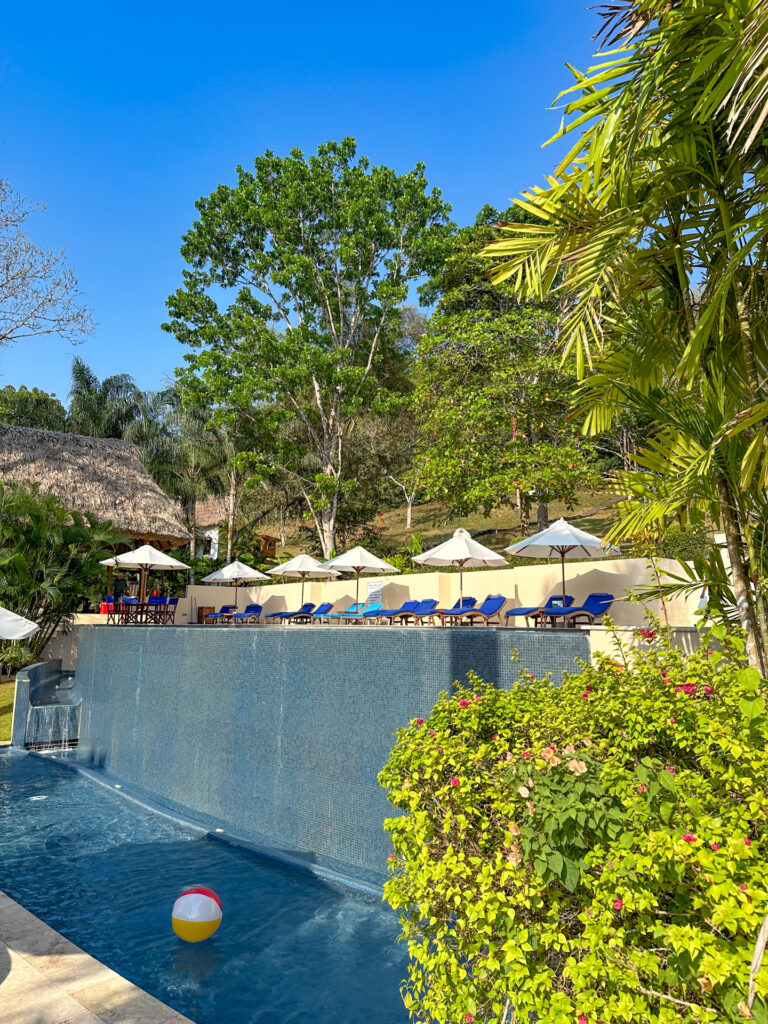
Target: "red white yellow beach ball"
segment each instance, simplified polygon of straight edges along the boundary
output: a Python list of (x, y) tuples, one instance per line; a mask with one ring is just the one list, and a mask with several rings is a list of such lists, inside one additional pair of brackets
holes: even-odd
[(187, 942), (197, 942), (205, 940), (214, 934), (220, 925), (222, 917), (222, 904), (217, 894), (209, 888), (198, 886), (183, 891), (175, 901), (172, 911), (172, 928), (177, 936)]

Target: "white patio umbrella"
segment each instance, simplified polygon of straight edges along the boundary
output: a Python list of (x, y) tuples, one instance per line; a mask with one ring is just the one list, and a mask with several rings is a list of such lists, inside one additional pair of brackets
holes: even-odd
[(474, 540), (466, 529), (458, 528), (450, 539), (419, 555), (413, 556), (413, 560), (420, 564), (436, 566), (457, 566), (460, 571), (460, 597), (463, 598), (463, 569), (485, 566), (507, 566), (507, 560), (502, 556)]
[(237, 604), (237, 593), (239, 585), (256, 580), (265, 580), (270, 577), (240, 561), (236, 560), (203, 578), (201, 582), (212, 583), (229, 583), (235, 585), (235, 604)]
[(16, 641), (26, 639), (30, 637), (40, 629), (38, 624), (0, 606), (0, 639), (12, 641)]
[(379, 574), (390, 573), (399, 573), (400, 570), (384, 561), (361, 546), (357, 546), (352, 549), (323, 563), (326, 567), (335, 569), (341, 572), (354, 572), (356, 579), (356, 605), (359, 605), (359, 579), (362, 572)]
[(137, 569), (141, 571), (140, 592), (140, 603), (145, 602), (147, 575), (150, 569), (172, 570), (189, 569), (187, 565), (148, 544), (145, 544), (134, 550), (104, 560), (99, 564), (130, 569)]
[(566, 559), (570, 560), (614, 556), (621, 553), (618, 548), (602, 540), (575, 527), (562, 517), (547, 528), (504, 549), (506, 552), (531, 558), (549, 558), (560, 557), (562, 569), (562, 595), (566, 598), (565, 568), (564, 564)]
[(269, 575), (282, 576), (301, 578), (302, 583), (301, 596), (301, 605), (304, 605), (304, 583), (306, 578), (331, 578), (340, 575), (337, 571), (327, 568), (311, 556), (301, 553), (287, 562), (268, 570)]

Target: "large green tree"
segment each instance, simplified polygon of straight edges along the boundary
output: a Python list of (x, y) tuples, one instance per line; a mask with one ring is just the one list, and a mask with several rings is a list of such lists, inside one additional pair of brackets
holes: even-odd
[(419, 460), (419, 481), (430, 495), (447, 503), (451, 513), (462, 514), (480, 509), (486, 513), (500, 505), (518, 504), (526, 530), (532, 504), (537, 504), (540, 529), (547, 524), (547, 503), (553, 500), (574, 501), (576, 490), (598, 482), (588, 459), (589, 450), (568, 420), (573, 371), (562, 365), (554, 350), (557, 315), (555, 304), (520, 302), (509, 285), (490, 283), (478, 253), (493, 235), (492, 225), (501, 216), (490, 207), (483, 207), (474, 226), (456, 233), (452, 255), (423, 289), (425, 300), (439, 299), (437, 309), (419, 345), (414, 405), (420, 412), (422, 431)]
[(109, 376), (100, 381), (91, 368), (79, 357), (74, 357), (72, 369), (68, 423), (71, 432), (97, 437), (122, 438), (131, 422), (139, 415), (141, 392), (130, 375), (123, 373)]
[(67, 416), (65, 408), (56, 396), (35, 388), (28, 389), (25, 385), (18, 388), (9, 385), (0, 390), (0, 423), (16, 426), (61, 431), (65, 431)]
[(434, 270), (443, 257), (449, 210), (437, 189), (429, 191), (422, 164), (404, 174), (357, 157), (354, 139), (324, 144), (308, 159), (299, 149), (282, 158), (269, 151), (255, 159), (252, 170), (239, 168), (236, 186), (223, 185), (197, 203), (199, 218), (183, 238), (182, 254), (187, 263), (183, 286), (169, 298), (169, 330), (192, 349), (180, 374), (185, 390), (201, 405), (221, 405), (262, 420), (261, 436), (272, 436), (275, 444), (255, 454), (264, 471), (286, 476), (300, 489), (326, 557), (335, 547), (340, 501), (354, 486), (347, 453), (361, 417), (387, 408), (402, 363), (403, 307), (411, 283)]

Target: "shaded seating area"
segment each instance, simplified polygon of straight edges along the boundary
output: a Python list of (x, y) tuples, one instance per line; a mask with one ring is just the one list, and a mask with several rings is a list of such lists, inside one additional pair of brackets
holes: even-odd
[(446, 625), (445, 620), (458, 615), (475, 607), (477, 600), (473, 597), (461, 597), (450, 609), (436, 609), (424, 618), (430, 618), (433, 620), (439, 616), (442, 625)]
[(333, 602), (320, 603), (313, 611), (307, 613), (301, 612), (293, 614), (288, 621), (295, 623), (308, 623), (321, 621), (327, 617), (333, 606)]
[(593, 625), (606, 614), (615, 600), (614, 595), (609, 593), (592, 593), (587, 597), (582, 606), (556, 611), (548, 611), (545, 616), (553, 627), (562, 624), (566, 626), (574, 626), (580, 622)]
[(207, 624), (230, 620), (237, 610), (237, 605), (224, 605), (216, 612), (209, 613), (204, 616), (204, 624)]
[(478, 622), (484, 625), (490, 625), (495, 617), (496, 625), (501, 625), (501, 610), (508, 599), (502, 595), (488, 595), (479, 607), (473, 607), (460, 612), (454, 612), (444, 618), (451, 623), (473, 625)]
[(249, 604), (243, 612), (236, 612), (232, 617), (232, 621), (237, 624), (248, 622), (252, 623), (257, 622), (261, 616), (263, 609), (261, 604), (253, 603), (255, 604)]
[(174, 622), (178, 598), (156, 597), (151, 597), (142, 602), (137, 597), (124, 597), (118, 602), (108, 603), (107, 624), (128, 625), (165, 625)]
[(574, 599), (572, 595), (552, 595), (544, 605), (521, 607), (510, 609), (505, 614), (508, 624), (513, 625), (509, 620), (522, 617), (528, 623), (531, 618), (535, 625), (543, 625), (548, 612), (565, 610), (573, 605)]
[(433, 599), (425, 599), (418, 602), (415, 608), (411, 610), (406, 610), (402, 609), (390, 618), (391, 623), (406, 624), (409, 622), (414, 622), (421, 621), (424, 617), (428, 617), (434, 614), (437, 604), (437, 600)]
[(314, 610), (315, 606), (313, 602), (306, 602), (296, 611), (284, 611), (269, 613), (264, 616), (265, 620), (282, 621), (289, 621), (294, 618), (300, 616), (308, 616)]

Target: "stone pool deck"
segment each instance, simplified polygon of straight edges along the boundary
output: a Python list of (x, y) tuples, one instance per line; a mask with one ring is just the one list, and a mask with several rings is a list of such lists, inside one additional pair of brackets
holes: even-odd
[(105, 966), (51, 928), (4, 893), (0, 892), (0, 1020), (5, 1024), (193, 1024), (188, 1019)]

